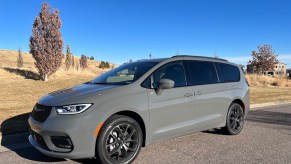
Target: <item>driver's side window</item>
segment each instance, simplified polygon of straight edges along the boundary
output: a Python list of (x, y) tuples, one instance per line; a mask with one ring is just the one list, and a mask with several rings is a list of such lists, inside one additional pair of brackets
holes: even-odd
[(184, 68), (182, 60), (177, 62), (173, 62), (166, 64), (157, 70), (152, 76), (152, 85), (154, 88), (158, 88), (159, 84), (159, 81), (162, 79), (169, 79), (174, 81), (175, 82), (174, 87), (179, 87), (186, 86), (186, 80)]

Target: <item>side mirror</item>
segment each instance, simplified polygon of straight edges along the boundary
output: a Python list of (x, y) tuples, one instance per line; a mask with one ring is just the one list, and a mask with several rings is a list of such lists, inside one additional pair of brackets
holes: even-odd
[(161, 79), (159, 82), (159, 86), (157, 90), (156, 89), (156, 94), (159, 95), (161, 95), (163, 89), (169, 89), (174, 87), (175, 82), (173, 80), (167, 79)]

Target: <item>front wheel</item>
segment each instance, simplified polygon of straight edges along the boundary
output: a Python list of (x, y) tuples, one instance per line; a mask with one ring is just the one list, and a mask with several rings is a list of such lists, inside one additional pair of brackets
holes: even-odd
[(131, 163), (138, 155), (141, 148), (143, 142), (143, 138), (142, 131), (138, 123), (133, 119), (126, 116), (116, 115), (109, 118), (104, 124), (99, 134), (97, 139), (96, 150), (96, 158), (102, 163)]
[(240, 105), (236, 103), (232, 103), (229, 108), (226, 120), (226, 125), (223, 129), (226, 133), (231, 135), (235, 135), (240, 133), (243, 127), (244, 123), (244, 114), (243, 109)]

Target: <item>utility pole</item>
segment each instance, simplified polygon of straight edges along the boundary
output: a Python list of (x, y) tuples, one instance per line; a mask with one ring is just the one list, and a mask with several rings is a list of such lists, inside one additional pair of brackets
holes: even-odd
[(217, 58), (218, 58), (216, 51), (214, 53), (214, 57)]

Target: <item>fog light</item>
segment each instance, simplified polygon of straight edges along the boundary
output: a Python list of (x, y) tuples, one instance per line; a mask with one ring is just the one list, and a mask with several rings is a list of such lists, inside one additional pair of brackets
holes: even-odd
[(69, 137), (57, 136), (52, 136), (51, 139), (52, 143), (57, 147), (60, 148), (69, 149), (73, 149), (73, 145)]

